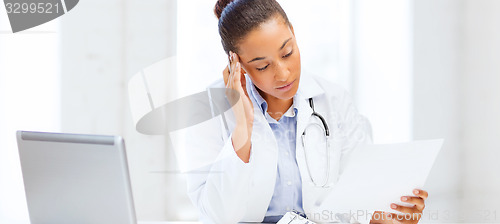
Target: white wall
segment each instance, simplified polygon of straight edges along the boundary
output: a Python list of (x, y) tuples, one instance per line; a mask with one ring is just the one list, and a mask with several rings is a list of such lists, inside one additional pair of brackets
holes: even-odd
[[(463, 57), (461, 63), (462, 76), (460, 86), (461, 91), (458, 97), (461, 103), (460, 113), (462, 118), (460, 136), (462, 140), (461, 145), (463, 152), (462, 164), (463, 180), (463, 210), (467, 215), (477, 211), (482, 216), (480, 222), (492, 221), (500, 223), (500, 147), (499, 143), (500, 139), (500, 39), (500, 0), (464, 0), (463, 31)], [(496, 212), (496, 219), (493, 220), (493, 212)]]
[(414, 70), (413, 81), (413, 131), (415, 139), (445, 138), (442, 151), (438, 156), (426, 185), (430, 195), (427, 204), (426, 212), (436, 214), (437, 211), (439, 221), (458, 221), (450, 215), (446, 216), (447, 212), (459, 213), (459, 193), (461, 189), (461, 175), (460, 166), (461, 158), (460, 137), (459, 132), (461, 127), (459, 114), (460, 108), (458, 94), (463, 90), (459, 89), (460, 67), (462, 51), (461, 40), (462, 29), (461, 25), (462, 11), (461, 1), (453, 0), (414, 0), (414, 53), (413, 66)]
[(374, 143), (391, 143), (408, 141), (412, 139), (412, 110), (412, 90), (411, 86), (412, 68), (412, 9), (410, 0), (380, 0), (376, 1), (366, 0), (353, 1), (354, 5), (353, 28), (353, 68), (351, 74), (353, 78), (353, 94), (360, 113), (368, 117), (372, 125)]
[(87, 0), (81, 2), (68, 14), (61, 18), (62, 28), (61, 38), (62, 82), (62, 113), (62, 132), (69, 132), (122, 135), (126, 141), (130, 172), (137, 214), (139, 220), (176, 220), (196, 217), (185, 193), (185, 185), (182, 179), (176, 172), (177, 168), (172, 152), (168, 147), (170, 143), (162, 136), (145, 136), (138, 133), (135, 129), (128, 102), (128, 79), (142, 69), (162, 59), (176, 54), (176, 0), (127, 1), (117, 0)]
[(20, 163), (16, 139), (16, 130), (49, 131), (59, 131), (59, 109), (60, 103), (58, 99), (59, 94), (58, 55), (58, 21), (52, 21), (29, 30), (13, 34), (3, 4), (0, 4), (0, 223), (17, 224), (29, 220), (25, 196)]
[(443, 149), (437, 159), (427, 185), (430, 195), (426, 212), (437, 214), (438, 222), (500, 222), (500, 180), (498, 160), (500, 153), (498, 142), (499, 137), (497, 129), (500, 124), (500, 68), (499, 63), (500, 53), (500, 0), (414, 0), (414, 51), (413, 106), (414, 138), (419, 139), (445, 137), (445, 143)]

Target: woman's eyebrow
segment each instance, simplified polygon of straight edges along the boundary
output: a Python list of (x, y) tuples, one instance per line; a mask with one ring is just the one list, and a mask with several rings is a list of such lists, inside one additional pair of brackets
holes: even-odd
[(288, 38), (290, 39), (285, 40), (283, 44), (282, 45), (279, 50), (282, 50), (285, 46), (292, 38)]
[[(279, 50), (282, 50), (286, 45), (292, 38), (290, 37), (289, 39), (285, 40)], [(250, 63), (254, 61), (261, 60), (265, 59), (265, 57), (257, 57), (247, 62), (248, 63)]]

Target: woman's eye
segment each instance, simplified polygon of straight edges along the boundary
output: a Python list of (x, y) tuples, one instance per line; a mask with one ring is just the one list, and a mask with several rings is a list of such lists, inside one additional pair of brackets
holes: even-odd
[(288, 56), (292, 55), (293, 51), (294, 50), (290, 51), (291, 52), (283, 56), (283, 58), (290, 57)]
[(257, 68), (257, 70), (262, 71), (266, 69), (269, 65), (270, 64), (266, 65), (266, 66), (261, 68)]
[[(283, 56), (282, 57), (282, 58), (286, 58), (292, 55), (293, 53), (293, 48), (289, 53)], [(257, 70), (262, 71), (266, 69), (269, 65), (269, 64), (264, 67), (260, 68), (256, 68)]]

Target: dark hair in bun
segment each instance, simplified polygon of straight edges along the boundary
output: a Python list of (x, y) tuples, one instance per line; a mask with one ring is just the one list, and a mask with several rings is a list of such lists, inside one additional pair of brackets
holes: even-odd
[(231, 51), (238, 53), (237, 46), (238, 42), (244, 38), (248, 33), (263, 23), (276, 16), (281, 16), (289, 27), (290, 23), (286, 14), (279, 4), (276, 0), (218, 0), (214, 8), (214, 12), (218, 19), (218, 26), (222, 44), (227, 55)]

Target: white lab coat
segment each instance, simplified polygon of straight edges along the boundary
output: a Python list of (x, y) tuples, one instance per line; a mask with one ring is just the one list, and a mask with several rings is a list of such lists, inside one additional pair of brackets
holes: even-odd
[[(181, 170), (187, 171), (186, 176), (189, 197), (198, 209), (200, 216), (200, 221), (204, 223), (216, 223), (261, 222), (265, 215), (274, 191), (277, 172), (278, 148), (273, 132), (254, 99), (250, 97), (253, 103), (254, 111), (254, 122), (252, 136), (252, 145), (249, 163), (244, 163), (236, 154), (233, 148), (230, 134), (224, 127), (221, 116), (216, 116), (211, 120), (176, 133), (171, 133), (171, 138), (175, 148)], [(341, 149), (340, 164), (332, 159), (335, 164), (339, 164), (341, 173), (351, 151), (358, 144), (363, 144), (371, 142), (371, 128), (366, 119), (358, 113), (349, 95), (340, 87), (323, 78), (302, 73), (299, 84), (299, 89), (294, 102), (298, 108), (296, 148), (296, 158), (301, 175), (303, 204), (304, 211), (312, 219), (319, 216), (324, 219), (324, 212), (329, 209), (314, 204), (320, 198), (324, 198), (327, 189), (313, 186), (307, 170), (301, 136), (308, 122), (314, 122), (311, 117), (312, 111), (307, 99), (313, 96), (315, 110), (325, 118), (336, 139), (331, 146), (336, 150)], [(326, 159), (325, 153), (311, 151), (307, 153), (308, 159), (315, 158)], [(320, 164), (312, 172), (325, 172), (326, 166), (320, 166), (327, 163), (310, 163), (310, 166)], [(222, 79), (213, 84), (208, 88), (225, 88)], [(252, 84), (251, 80), (247, 77), (247, 92)], [(229, 130), (233, 130), (235, 124), (229, 121)]]

